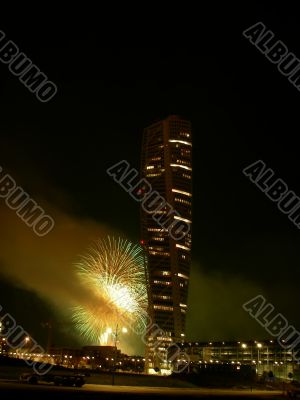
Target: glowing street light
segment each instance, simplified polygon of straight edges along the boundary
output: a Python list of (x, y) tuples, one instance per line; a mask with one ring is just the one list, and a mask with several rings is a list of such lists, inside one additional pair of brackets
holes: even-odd
[[(115, 354), (112, 371), (112, 385), (114, 385), (115, 381), (115, 371), (117, 355), (117, 341), (119, 332), (119, 328), (117, 323), (116, 328), (116, 329), (114, 333), (114, 346)], [(128, 331), (126, 327), (122, 327), (121, 331), (123, 332), (121, 333), (127, 333)]]
[(257, 373), (259, 373), (260, 358), (260, 354), (259, 351), (262, 347), (262, 344), (261, 343), (257, 343), (257, 350), (258, 354), (257, 363), (258, 364), (257, 367)]

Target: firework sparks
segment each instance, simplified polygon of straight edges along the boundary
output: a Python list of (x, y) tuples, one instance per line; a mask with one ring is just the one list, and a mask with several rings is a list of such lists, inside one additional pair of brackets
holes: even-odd
[(111, 333), (110, 327), (121, 323), (125, 325), (146, 325), (147, 296), (146, 275), (146, 259), (141, 247), (123, 239), (117, 239), (108, 237), (107, 240), (99, 240), (92, 246), (87, 254), (82, 257), (77, 265), (77, 270), (81, 281), (89, 290), (93, 292), (94, 300), (91, 304), (80, 305), (74, 308), (73, 319), (78, 330), (89, 342), (96, 344), (107, 344)]

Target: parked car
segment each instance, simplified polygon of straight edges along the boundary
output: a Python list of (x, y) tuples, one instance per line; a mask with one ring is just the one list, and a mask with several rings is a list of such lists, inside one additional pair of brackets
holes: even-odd
[(85, 380), (83, 375), (79, 374), (75, 374), (71, 375), (61, 373), (55, 374), (50, 374), (40, 375), (32, 373), (22, 373), (19, 378), (21, 382), (31, 384), (36, 384), (44, 382), (45, 383), (52, 383), (58, 386), (72, 386), (81, 387), (85, 384)]
[(20, 382), (32, 384), (37, 384), (38, 382), (38, 376), (36, 374), (30, 373), (22, 373), (19, 378)]

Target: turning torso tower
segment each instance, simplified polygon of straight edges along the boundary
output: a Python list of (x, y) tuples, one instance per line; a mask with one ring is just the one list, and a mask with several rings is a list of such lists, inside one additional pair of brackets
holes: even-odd
[[(170, 342), (179, 342), (185, 337), (185, 322), (186, 318), (191, 256), (191, 229), (185, 234), (179, 238), (171, 235), (169, 230), (156, 220), (151, 213), (141, 209), (141, 240), (147, 253), (148, 259), (149, 299), (149, 315), (153, 323), (158, 325), (164, 332), (164, 338), (166, 345)], [(161, 219), (170, 215), (169, 221), (187, 224), (191, 228), (192, 218), (192, 148), (191, 123), (177, 116), (171, 116), (144, 129), (141, 168), (142, 179), (144, 178), (151, 184), (152, 190), (158, 192), (177, 213), (173, 215), (169, 214), (166, 207), (155, 213), (161, 214)], [(148, 354), (151, 355), (151, 343), (157, 339), (150, 334), (148, 341)]]

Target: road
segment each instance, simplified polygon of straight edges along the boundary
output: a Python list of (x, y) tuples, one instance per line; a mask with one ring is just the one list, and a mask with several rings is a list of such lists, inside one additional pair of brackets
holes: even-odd
[(134, 387), (130, 386), (114, 386), (87, 384), (80, 388), (71, 388), (40, 384), (41, 385), (32, 385), (15, 382), (0, 382), (0, 396), (8, 395), (13, 398), (25, 394), (32, 399), (53, 399), (57, 400), (62, 399), (108, 399), (120, 399), (121, 396), (123, 400), (140, 399), (142, 400), (172, 398), (178, 399), (195, 398), (225, 398), (229, 399), (234, 398), (235, 400), (247, 398), (262, 399), (285, 399), (281, 391), (277, 391), (247, 390), (217, 389), (197, 388), (198, 389), (182, 388)]

